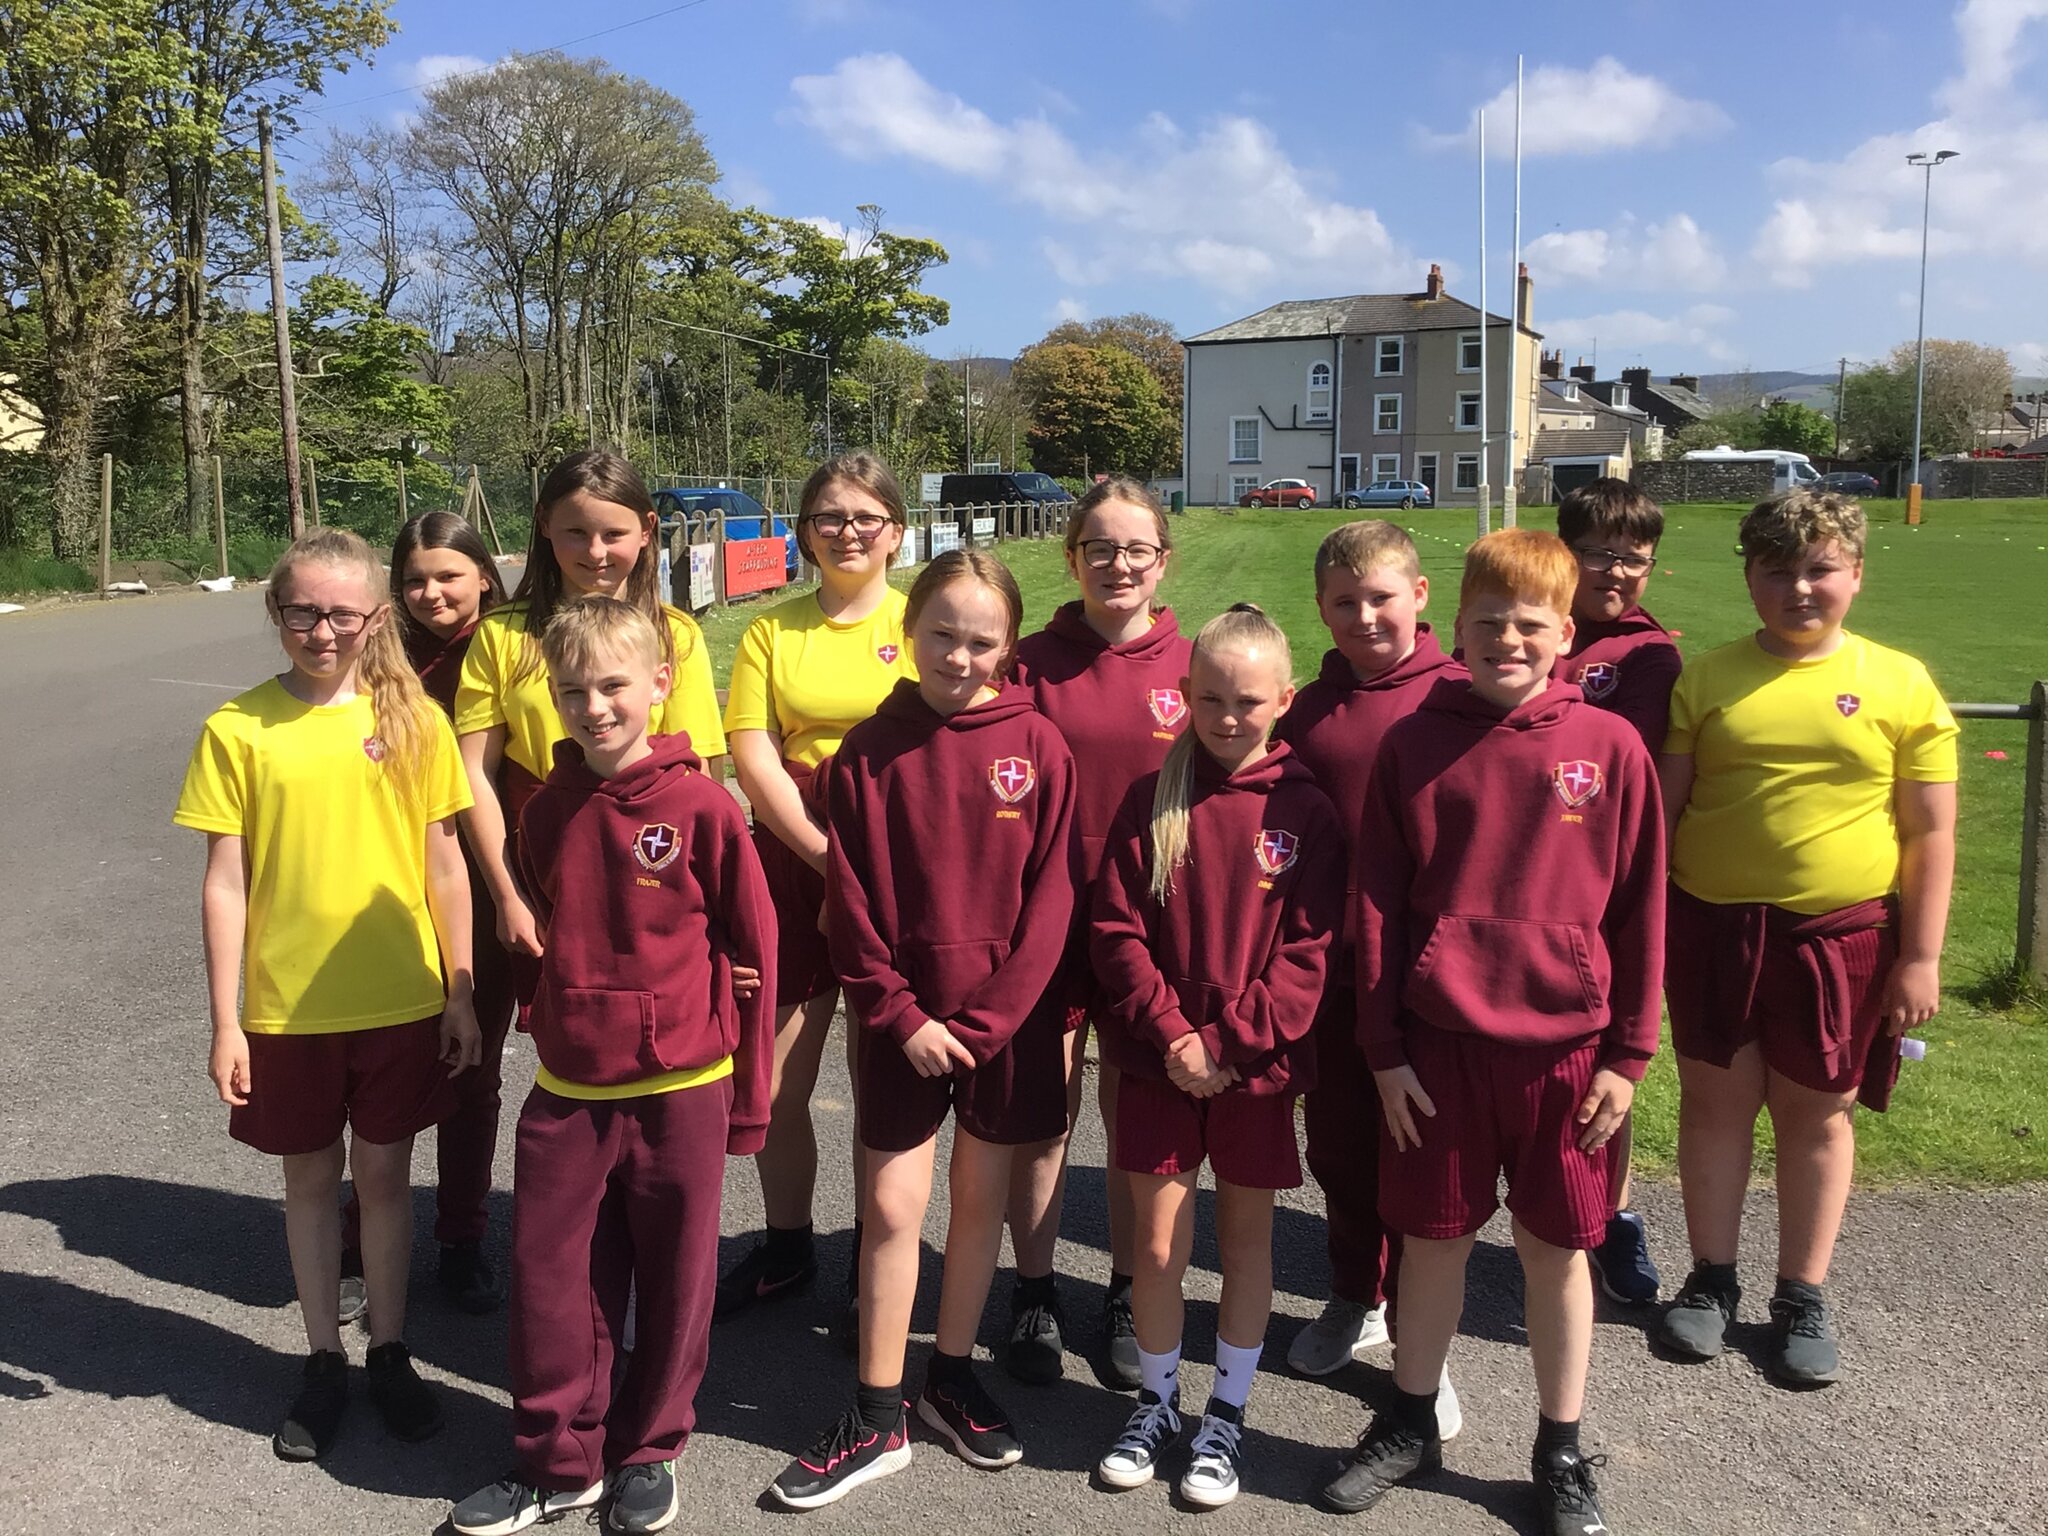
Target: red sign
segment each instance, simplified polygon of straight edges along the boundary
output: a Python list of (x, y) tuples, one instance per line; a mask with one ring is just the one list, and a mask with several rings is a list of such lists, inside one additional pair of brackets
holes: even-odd
[(724, 546), (725, 595), (729, 598), (775, 588), (785, 584), (787, 578), (786, 545), (781, 537), (725, 541)]

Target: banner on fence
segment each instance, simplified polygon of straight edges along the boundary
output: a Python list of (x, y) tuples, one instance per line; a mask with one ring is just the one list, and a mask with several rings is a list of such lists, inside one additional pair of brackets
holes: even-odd
[(729, 540), (724, 543), (725, 596), (729, 599), (782, 586), (786, 580), (786, 543), (781, 537)]
[(996, 519), (992, 516), (973, 518), (971, 526), (972, 538), (977, 542), (994, 542), (996, 528)]
[(691, 612), (700, 612), (713, 605), (716, 600), (716, 545), (709, 543), (688, 545), (688, 606)]
[(918, 526), (908, 526), (904, 528), (898, 563), (909, 565), (920, 563), (924, 557), (921, 548), (923, 541), (924, 529)]
[(921, 473), (920, 499), (923, 505), (930, 506), (938, 504), (942, 491), (944, 477), (942, 473), (928, 473)]
[(935, 523), (927, 526), (928, 549), (926, 558), (936, 558), (938, 555), (961, 548), (961, 531), (958, 523)]

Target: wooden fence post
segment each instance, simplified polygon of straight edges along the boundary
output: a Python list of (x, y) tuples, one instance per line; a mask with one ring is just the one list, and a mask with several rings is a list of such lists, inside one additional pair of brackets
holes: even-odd
[(223, 471), (221, 458), (216, 454), (212, 459), (214, 502), (214, 530), (219, 576), (226, 577), (231, 574), (228, 563), (228, 552), (225, 525)]
[(409, 520), (409, 513), (405, 467), (402, 461), (396, 464), (396, 485), (398, 518), (401, 525)]
[(2017, 945), (2017, 956), (2038, 980), (2048, 980), (2048, 681), (2036, 680), (2031, 690), (2025, 771)]
[(317, 479), (317, 462), (309, 457), (304, 460), (304, 475), (308, 506), (308, 514), (312, 526), (317, 528), (322, 526)]
[(108, 598), (111, 580), (113, 481), (113, 455), (105, 452), (102, 456), (101, 473), (101, 505), (98, 582), (102, 599)]

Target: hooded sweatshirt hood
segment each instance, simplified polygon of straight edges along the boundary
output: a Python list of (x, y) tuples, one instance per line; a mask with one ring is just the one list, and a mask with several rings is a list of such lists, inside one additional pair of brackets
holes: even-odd
[(1521, 731), (1550, 729), (1568, 722), (1573, 711), (1585, 705), (1582, 692), (1576, 685), (1559, 681), (1554, 675), (1543, 690), (1504, 714), (1499, 707), (1479, 694), (1466, 678), (1440, 680), (1423, 699), (1418, 709), (1433, 715), (1446, 715), (1468, 724), (1477, 732), (1502, 726)]
[(1046, 625), (1043, 634), (1086, 653), (1107, 653), (1138, 662), (1149, 662), (1175, 654), (1182, 639), (1173, 610), (1169, 606), (1158, 609), (1149, 628), (1133, 639), (1112, 645), (1087, 622), (1085, 605), (1076, 599), (1059, 607)]
[(924, 698), (916, 681), (907, 678), (899, 680), (877, 709), (878, 714), (908, 726), (934, 730), (973, 731), (1013, 721), (1019, 714), (1034, 711), (1028, 690), (1008, 682), (1001, 683), (996, 698), (962, 709), (949, 716), (940, 714)]
[(695, 752), (686, 732), (649, 737), (650, 754), (607, 780), (588, 767), (582, 748), (571, 739), (561, 740), (554, 747), (555, 772), (551, 777), (568, 789), (607, 796), (626, 806), (636, 806), (662, 795), (671, 776), (704, 769), (702, 758)]

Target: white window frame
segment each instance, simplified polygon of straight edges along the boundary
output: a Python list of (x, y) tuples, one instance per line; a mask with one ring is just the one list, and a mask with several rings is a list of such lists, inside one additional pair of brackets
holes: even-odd
[[(1476, 373), (1480, 371), (1477, 355), (1482, 339), (1482, 333), (1478, 331), (1459, 334), (1457, 343), (1458, 347), (1456, 371), (1462, 374)], [(1468, 365), (1466, 359), (1468, 346), (1473, 350), (1474, 360)]]
[(1372, 457), (1373, 464), (1372, 483), (1390, 480), (1399, 480), (1401, 476), (1401, 462), (1399, 453), (1375, 453)]
[(1575, 382), (1566, 382), (1562, 389), (1562, 398), (1568, 402), (1575, 402), (1579, 400), (1579, 385)]
[[(1376, 377), (1388, 377), (1401, 376), (1405, 370), (1405, 357), (1406, 351), (1405, 336), (1401, 335), (1377, 336), (1375, 343), (1375, 364), (1374, 373)], [(1386, 366), (1386, 349), (1391, 342), (1395, 353), (1392, 368)]]
[[(1233, 416), (1229, 418), (1229, 463), (1262, 463), (1263, 433), (1263, 422), (1258, 415), (1245, 416)], [(1250, 457), (1243, 456), (1239, 451), (1240, 446), (1238, 428), (1242, 423), (1251, 423), (1253, 430), (1253, 452)]]
[[(1482, 397), (1481, 391), (1459, 391), (1456, 400), (1456, 408), (1454, 417), (1455, 429), (1460, 432), (1477, 432), (1481, 430), (1480, 416)], [(1471, 409), (1471, 421), (1466, 420), (1466, 406), (1469, 401)]]
[[(1459, 492), (1476, 492), (1479, 486), (1480, 464), (1480, 454), (1475, 453), (1457, 453), (1454, 457), (1452, 490)], [(1470, 475), (1470, 484), (1464, 483), (1468, 470)]]
[[(1395, 393), (1381, 393), (1374, 396), (1374, 421), (1373, 430), (1375, 434), (1399, 434), (1402, 429), (1402, 395)], [(1392, 404), (1392, 426), (1385, 424), (1388, 404)]]
[(1231, 480), (1230, 504), (1237, 505), (1246, 494), (1259, 488), (1261, 481), (1257, 475), (1232, 475)]
[[(1306, 401), (1306, 419), (1310, 422), (1328, 422), (1332, 416), (1333, 384), (1333, 370), (1327, 361), (1319, 359), (1310, 365), (1307, 372)], [(1318, 384), (1319, 373), (1322, 380)]]

